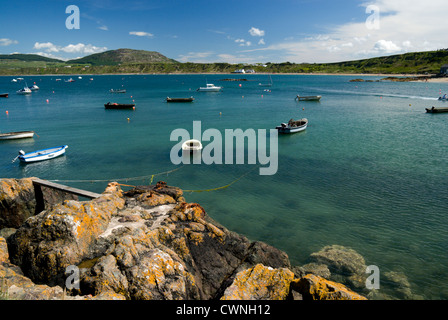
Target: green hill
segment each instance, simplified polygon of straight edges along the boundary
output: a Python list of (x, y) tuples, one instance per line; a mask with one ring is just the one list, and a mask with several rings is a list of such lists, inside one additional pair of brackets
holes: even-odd
[(13, 60), (29, 62), (31, 61), (35, 61), (52, 62), (59, 63), (64, 62), (61, 60), (50, 58), (35, 54), (0, 54), (0, 60)]
[(173, 63), (177, 61), (170, 59), (159, 53), (154, 51), (137, 50), (129, 49), (118, 49), (90, 55), (79, 59), (71, 60), (67, 61), (67, 64), (90, 64), (93, 66), (99, 66), (104, 65), (104, 66), (124, 64), (132, 64), (155, 63)]

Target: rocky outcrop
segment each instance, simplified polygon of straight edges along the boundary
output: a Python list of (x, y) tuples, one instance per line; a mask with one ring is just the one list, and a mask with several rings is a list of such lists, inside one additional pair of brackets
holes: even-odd
[[(252, 241), (221, 226), (210, 218), (199, 204), (186, 202), (180, 189), (159, 182), (153, 186), (137, 187), (124, 193), (118, 184), (112, 182), (99, 198), (85, 202), (66, 200), (28, 218), (14, 233), (8, 232), (7, 247), (4, 239), (0, 237), (0, 278), (8, 278), (7, 291), (16, 297), (35, 299), (124, 299), (143, 300), (156, 299), (179, 300), (233, 299), (265, 299), (338, 298), (333, 294), (324, 295), (323, 291), (335, 292), (335, 285), (322, 286), (323, 280), (307, 285), (299, 281), (304, 275), (291, 267), (288, 257), (285, 253), (265, 243)], [(79, 286), (68, 287), (67, 293), (63, 294), (68, 278), (66, 271), (68, 267), (77, 272)], [(341, 297), (359, 299), (357, 295), (346, 289)], [(319, 294), (313, 294), (315, 285), (320, 289)]]
[(318, 276), (311, 274), (309, 274), (299, 279), (292, 281), (291, 285), (294, 290), (302, 293), (303, 300), (367, 300), (366, 298), (349, 290), (344, 285), (330, 281)]
[(56, 203), (59, 203), (67, 199), (77, 200), (77, 196), (76, 196), (59, 191), (44, 187), (35, 187), (33, 183), (33, 178), (25, 178), (23, 179), (0, 179), (0, 229), (9, 227), (10, 228), (18, 228), (30, 217), (38, 213)]
[(255, 267), (244, 270), (238, 273), (233, 282), (225, 291), (221, 300), (285, 300), (288, 298), (290, 291), (290, 285), (294, 277), (293, 272), (286, 268), (281, 268), (275, 269), (271, 267), (266, 267), (261, 264), (257, 264)]

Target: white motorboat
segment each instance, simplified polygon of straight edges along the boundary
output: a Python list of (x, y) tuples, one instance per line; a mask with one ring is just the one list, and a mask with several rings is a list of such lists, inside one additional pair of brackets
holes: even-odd
[(219, 86), (215, 86), (214, 84), (206, 84), (206, 87), (201, 87), (196, 90), (198, 91), (213, 92), (217, 92), (221, 90), (222, 90), (223, 87)]
[(20, 95), (25, 95), (30, 94), (32, 93), (31, 89), (27, 88), (29, 87), (24, 87), (24, 88), (17, 91), (16, 93)]
[(30, 162), (34, 162), (52, 159), (62, 155), (65, 153), (66, 148), (68, 148), (68, 145), (64, 145), (62, 146), (40, 150), (29, 153), (26, 153), (22, 150), (19, 151), (19, 155), (18, 157), (21, 162), (29, 163)]
[(32, 91), (36, 91), (40, 89), (37, 85), (34, 84), (34, 85), (28, 88)]
[(192, 152), (194, 151), (198, 151), (202, 149), (202, 145), (200, 141), (199, 140), (192, 139), (185, 141), (182, 145), (182, 150), (184, 151), (188, 151)]
[(292, 119), (286, 124), (287, 123), (282, 123), (281, 125), (276, 127), (279, 133), (286, 133), (284, 134), (294, 133), (298, 132), (303, 131), (307, 128), (308, 122), (309, 121), (305, 118), (296, 121)]

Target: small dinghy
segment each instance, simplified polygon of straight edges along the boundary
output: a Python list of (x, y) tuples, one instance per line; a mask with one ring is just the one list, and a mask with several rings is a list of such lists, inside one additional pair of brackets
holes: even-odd
[(15, 160), (14, 158), (13, 162), (18, 158), (21, 162), (25, 162), (25, 163), (41, 161), (52, 159), (62, 155), (65, 153), (66, 148), (68, 148), (68, 145), (65, 145), (57, 147), (40, 150), (34, 152), (28, 153), (26, 153), (22, 150), (19, 151), (19, 155)]
[(4, 133), (0, 133), (0, 140), (11, 140), (15, 139), (32, 138), (34, 135), (34, 131), (22, 131), (18, 132), (14, 132)]
[(319, 100), (323, 97), (321, 96), (303, 96), (297, 95), (295, 99), (295, 100), (300, 101), (321, 101)]
[(194, 151), (198, 151), (202, 149), (202, 145), (200, 141), (192, 139), (185, 141), (182, 145), (182, 150), (184, 151), (188, 151), (192, 152)]

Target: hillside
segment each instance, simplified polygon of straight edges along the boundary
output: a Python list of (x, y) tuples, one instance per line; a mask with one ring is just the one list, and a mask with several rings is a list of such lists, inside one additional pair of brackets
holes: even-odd
[(52, 62), (59, 63), (64, 62), (61, 60), (50, 58), (35, 54), (0, 54), (0, 60), (7, 60), (28, 61), (35, 61)]
[(139, 50), (127, 49), (118, 49), (90, 55), (79, 59), (71, 60), (67, 61), (67, 64), (89, 64), (93, 66), (108, 65), (131, 64), (156, 63), (173, 63), (177, 61), (168, 58), (158, 52), (152, 51)]
[(336, 63), (295, 63), (287, 62), (258, 64), (254, 65), (221, 63), (180, 63), (157, 52), (152, 51), (125, 49), (118, 49), (90, 55), (79, 59), (71, 60), (66, 62), (37, 55), (25, 54), (0, 55), (0, 75), (53, 74), (93, 74), (140, 73), (230, 73), (237, 69), (253, 69), (258, 73), (320, 73), (339, 74), (343, 73), (352, 74), (364, 73), (369, 74), (438, 74), (442, 65), (448, 64), (448, 49), (424, 52), (418, 52)]

